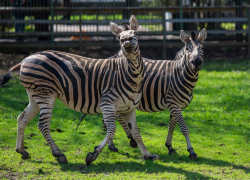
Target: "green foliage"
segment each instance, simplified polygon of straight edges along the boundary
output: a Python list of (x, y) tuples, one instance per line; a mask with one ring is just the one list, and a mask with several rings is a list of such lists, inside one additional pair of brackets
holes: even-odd
[(174, 0), (146, 0), (142, 1), (141, 7), (157, 7), (168, 6), (172, 6), (179, 5), (178, 2), (177, 2)]
[(85, 120), (76, 131), (73, 125), (81, 114), (67, 108), (58, 100), (54, 109), (51, 125), (51, 134), (58, 146), (68, 158), (69, 164), (60, 165), (53, 156), (49, 147), (37, 127), (38, 116), (33, 119), (26, 128), (24, 146), (31, 156), (28, 160), (21, 160), (21, 155), (15, 152), (16, 134), (17, 124), (16, 120), (19, 114), (24, 110), (28, 103), (27, 95), (17, 76), (4, 88), (0, 88), (0, 179), (125, 179), (250, 179), (250, 159), (249, 155), (250, 149), (250, 108), (249, 104), (250, 100), (250, 61), (240, 62), (221, 62), (205, 63), (200, 73), (199, 80), (194, 92), (194, 98), (189, 107), (184, 110), (183, 115), (190, 131), (190, 138), (195, 151), (198, 155), (198, 161), (193, 161), (188, 158), (189, 154), (186, 150), (186, 141), (177, 125), (173, 139), (173, 146), (177, 151), (179, 155), (169, 156), (168, 151), (164, 144), (167, 136), (167, 125), (169, 118), (169, 112), (145, 113), (137, 111), (137, 119), (144, 142), (148, 150), (159, 155), (161, 159), (154, 162), (142, 160), (142, 156), (139, 149), (134, 149), (129, 146), (129, 141), (118, 123), (114, 141), (119, 151), (118, 153), (110, 152), (106, 146), (96, 161), (87, 168), (85, 164), (85, 158), (88, 152), (93, 152), (95, 146), (99, 144), (105, 136), (102, 128), (101, 115), (87, 115)]

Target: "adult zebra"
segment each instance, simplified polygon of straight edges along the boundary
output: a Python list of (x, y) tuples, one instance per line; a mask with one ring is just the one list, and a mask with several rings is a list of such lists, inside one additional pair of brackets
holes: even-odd
[(88, 165), (96, 159), (110, 139), (112, 139), (116, 129), (115, 124), (115, 117), (117, 113), (121, 114), (127, 122), (132, 127), (130, 132), (140, 148), (144, 159), (156, 160), (159, 156), (149, 153), (144, 145), (137, 126), (135, 116), (134, 110), (139, 104), (141, 96), (141, 86), (144, 74), (144, 68), (138, 42), (137, 31), (139, 25), (134, 15), (129, 19), (130, 25), (130, 30), (123, 30), (116, 24), (112, 22), (110, 24), (111, 30), (113, 34), (119, 37), (123, 56), (118, 58), (106, 59), (93, 59), (56, 51), (45, 51), (36, 53), (26, 58), (20, 63), (11, 68), (8, 73), (0, 78), (0, 87), (8, 82), (11, 76), (12, 71), (20, 68), (20, 79), (28, 94), (29, 98), (29, 105), (18, 118), (18, 130), (17, 137), (16, 152), (21, 153), (23, 159), (29, 158), (29, 153), (25, 151), (23, 146), (24, 134), (24, 129), (32, 118), (40, 111), (38, 127), (47, 141), (53, 153), (59, 163), (67, 163), (67, 158), (59, 149), (51, 137), (50, 132), (50, 123), (53, 109), (56, 98), (70, 108), (76, 111), (91, 114), (95, 114), (102, 113), (104, 122), (107, 127), (107, 134), (103, 141), (95, 148), (93, 153), (88, 153), (86, 157), (86, 164)]
[[(159, 112), (168, 109), (170, 112), (170, 119), (168, 127), (168, 133), (165, 145), (168, 149), (170, 154), (176, 153), (175, 149), (172, 146), (172, 137), (177, 122), (180, 127), (182, 132), (185, 137), (187, 145), (187, 151), (191, 154), (188, 156), (192, 159), (197, 158), (197, 154), (194, 151), (189, 138), (189, 129), (185, 123), (181, 111), (189, 105), (193, 97), (193, 90), (198, 80), (198, 74), (203, 62), (203, 47), (202, 43), (207, 37), (206, 29), (202, 29), (197, 36), (193, 31), (190, 37), (182, 30), (180, 33), (180, 38), (186, 44), (181, 50), (177, 52), (174, 60), (154, 60), (143, 58), (143, 62), (145, 66), (145, 74), (142, 86), (142, 99), (137, 109), (144, 112)], [(130, 145), (137, 148), (137, 144), (129, 131), (130, 128), (128, 123), (122, 119), (124, 118), (118, 114), (117, 119), (122, 126), (130, 140)], [(118, 151), (113, 142), (113, 140), (109, 140), (108, 146), (111, 151)], [(112, 58), (121, 56), (122, 51), (119, 51), (118, 54), (111, 57)]]

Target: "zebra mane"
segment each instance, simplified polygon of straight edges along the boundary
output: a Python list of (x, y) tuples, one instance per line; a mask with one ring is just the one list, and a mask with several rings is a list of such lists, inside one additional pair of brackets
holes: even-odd
[(176, 61), (180, 60), (183, 56), (184, 54), (184, 50), (185, 46), (181, 48), (175, 55), (174, 61)]

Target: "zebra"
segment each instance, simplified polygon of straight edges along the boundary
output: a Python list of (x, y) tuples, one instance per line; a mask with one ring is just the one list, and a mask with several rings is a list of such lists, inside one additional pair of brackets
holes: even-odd
[[(172, 146), (172, 138), (177, 122), (186, 140), (187, 146), (187, 150), (191, 159), (196, 159), (197, 155), (194, 151), (189, 138), (189, 129), (185, 123), (181, 111), (189, 105), (193, 97), (193, 90), (198, 80), (198, 74), (203, 62), (203, 47), (202, 42), (206, 39), (207, 35), (206, 29), (204, 27), (199, 33), (197, 37), (195, 32), (191, 32), (190, 37), (182, 30), (180, 32), (180, 38), (186, 44), (176, 54), (174, 60), (154, 60), (143, 58), (143, 62), (145, 66), (145, 74), (142, 86), (142, 97), (139, 105), (137, 109), (144, 112), (159, 112), (168, 109), (170, 112), (170, 120), (168, 126), (168, 133), (165, 145), (169, 151), (169, 155), (177, 153), (175, 149)], [(130, 140), (130, 146), (136, 148), (137, 144), (129, 131), (128, 123), (118, 114), (117, 119), (122, 126)], [(118, 151), (114, 144), (112, 138), (108, 143), (108, 148), (112, 151)], [(122, 55), (122, 51), (117, 52), (119, 53), (109, 58), (119, 57)]]
[(113, 137), (116, 130), (115, 123), (116, 114), (119, 113), (123, 118), (129, 124), (132, 136), (138, 144), (142, 153), (144, 159), (149, 159), (153, 160), (158, 159), (158, 155), (149, 153), (144, 145), (137, 126), (134, 109), (139, 105), (141, 94), (141, 87), (144, 74), (144, 68), (138, 42), (137, 30), (139, 26), (138, 21), (134, 15), (129, 20), (130, 26), (130, 30), (124, 30), (113, 22), (110, 22), (110, 27), (113, 34), (118, 36), (123, 56), (118, 58), (106, 59), (94, 59), (57, 51), (49, 50), (36, 53), (26, 58), (20, 63), (12, 67), (7, 74), (0, 77), (0, 87), (9, 82), (13, 70), (20, 69), (20, 80), (27, 92), (29, 99), (29, 106), (18, 116), (18, 126), (16, 152), (22, 154), (22, 159), (28, 159), (29, 153), (25, 151), (23, 145), (25, 128), (31, 119), (40, 111), (38, 126), (51, 149), (53, 154), (59, 163), (68, 163), (66, 156), (61, 152), (50, 135), (50, 123), (53, 109), (56, 98), (68, 107), (79, 112), (91, 114), (103, 114), (103, 120), (107, 129), (106, 136), (100, 144), (94, 148), (94, 153), (89, 152), (86, 157), (86, 166), (90, 165), (97, 157), (111, 138)]

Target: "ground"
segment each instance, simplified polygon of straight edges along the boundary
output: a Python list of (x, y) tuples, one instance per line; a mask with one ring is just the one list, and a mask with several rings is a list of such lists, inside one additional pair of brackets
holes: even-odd
[[(106, 146), (95, 162), (86, 168), (85, 159), (88, 152), (92, 152), (95, 146), (99, 144), (106, 135), (102, 128), (101, 115), (88, 115), (76, 132), (74, 124), (82, 114), (71, 110), (64, 106), (61, 102), (57, 101), (53, 113), (53, 118), (51, 124), (51, 134), (58, 146), (68, 158), (69, 164), (61, 166), (52, 155), (49, 147), (37, 127), (38, 115), (33, 119), (26, 128), (24, 146), (31, 156), (29, 160), (21, 160), (21, 155), (15, 152), (16, 131), (17, 125), (16, 120), (19, 114), (24, 110), (28, 103), (27, 95), (16, 73), (6, 87), (0, 89), (0, 179), (250, 179), (250, 159), (249, 155), (250, 149), (250, 96), (249, 92), (250, 86), (250, 60), (233, 60), (230, 56), (230, 62), (224, 60), (216, 61), (212, 59), (206, 59), (200, 74), (198, 83), (194, 90), (194, 98), (191, 103), (183, 112), (183, 116), (190, 131), (190, 138), (195, 151), (199, 158), (195, 161), (189, 159), (185, 140), (177, 125), (173, 139), (173, 146), (179, 154), (170, 156), (164, 144), (167, 136), (167, 126), (169, 119), (169, 112), (147, 113), (137, 111), (136, 115), (141, 134), (147, 149), (151, 152), (159, 155), (160, 159), (153, 162), (149, 160), (144, 161), (138, 148), (134, 149), (129, 146), (129, 141), (118, 123), (114, 141), (119, 153), (111, 153)], [(3, 59), (8, 59), (1, 73), (6, 72), (8, 68), (23, 59), (26, 55), (10, 55), (0, 54), (1, 64)], [(88, 50), (85, 55), (100, 56), (92, 50)], [(108, 49), (105, 55), (110, 56)], [(204, 55), (209, 57), (212, 53)]]
[[(210, 47), (206, 48), (205, 46), (204, 53), (204, 58), (207, 62), (211, 62), (216, 60), (223, 61), (235, 61), (242, 60), (246, 59), (247, 55), (247, 48), (245, 47)], [(92, 46), (83, 48), (82, 55), (82, 56), (94, 58), (106, 58), (110, 57), (114, 55), (119, 51), (119, 47), (117, 43), (117, 47), (102, 47), (98, 46), (94, 47)], [(3, 69), (7, 69), (12, 66), (18, 63), (26, 57), (36, 52), (27, 52), (26, 50), (26, 53), (22, 53), (18, 52), (10, 54), (2, 53), (0, 51), (0, 70)], [(140, 47), (143, 58), (144, 57), (151, 59), (163, 59), (162, 48), (162, 44), (159, 45), (161, 46), (147, 47)], [(172, 60), (170, 59), (174, 59), (175, 55), (175, 54), (180, 48), (173, 47), (171, 48), (167, 48), (167, 59)], [(80, 54), (79, 50), (69, 49), (67, 52), (75, 54)]]

